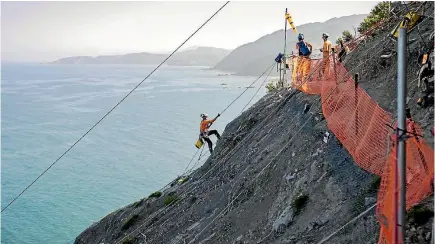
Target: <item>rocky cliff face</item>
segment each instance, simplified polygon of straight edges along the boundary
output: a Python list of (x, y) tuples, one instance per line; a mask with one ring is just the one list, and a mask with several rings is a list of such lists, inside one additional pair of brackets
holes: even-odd
[[(380, 180), (357, 166), (347, 151), (329, 130), (321, 112), (319, 96), (307, 95), (297, 91), (282, 89), (268, 94), (253, 106), (227, 125), (221, 139), (217, 144), (213, 155), (183, 183), (175, 182), (160, 194), (156, 194), (113, 212), (87, 229), (77, 237), (75, 243), (160, 243), (165, 244), (204, 243), (233, 243), (237, 244), (266, 243), (321, 243), (322, 239), (339, 230), (336, 234), (323, 243), (377, 243), (379, 229), (374, 208), (341, 229), (347, 223), (375, 204)], [(394, 51), (394, 42), (386, 42), (386, 36), (390, 29), (386, 29), (379, 32), (346, 57), (344, 64), (353, 73), (360, 73), (360, 85), (386, 110), (395, 113), (395, 75), (396, 71), (394, 57), (388, 62), (380, 56)], [(410, 33), (410, 42), (408, 71), (409, 107), (414, 118), (427, 132), (433, 125), (433, 108), (419, 108), (415, 102), (418, 95), (415, 80), (418, 67), (415, 54), (422, 51), (422, 40), (416, 31)], [(420, 207), (409, 212), (407, 243), (429, 243), (433, 218), (433, 196), (423, 202)], [(419, 27), (424, 41), (434, 31), (433, 20), (422, 23)], [(433, 16), (433, 3), (427, 3), (426, 13)], [(428, 133), (425, 138), (432, 145), (434, 137)], [(371, 60), (359, 66), (366, 58)]]

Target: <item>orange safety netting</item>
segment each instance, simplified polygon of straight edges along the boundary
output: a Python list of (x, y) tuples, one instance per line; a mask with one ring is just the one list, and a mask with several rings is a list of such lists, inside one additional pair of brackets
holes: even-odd
[[(292, 70), (291, 74), (292, 86), (308, 94), (321, 94), (322, 110), (328, 127), (346, 148), (359, 166), (372, 173), (382, 177), (382, 183), (378, 194), (377, 215), (381, 227), (379, 243), (393, 243), (394, 235), (393, 231), (396, 224), (394, 202), (394, 196), (396, 187), (396, 149), (391, 136), (393, 130), (387, 125), (392, 125), (393, 120), (391, 114), (382, 109), (365, 91), (358, 86), (349, 73), (341, 63), (337, 63), (334, 55), (326, 59), (312, 60), (302, 57), (294, 57), (289, 60)], [(434, 170), (434, 153), (432, 148), (420, 138), (413, 136), (406, 141), (406, 158), (407, 166), (406, 170), (407, 184), (406, 204), (408, 209), (417, 204), (433, 192), (432, 185)], [(408, 130), (416, 134), (422, 134), (421, 130), (413, 121), (408, 121)]]

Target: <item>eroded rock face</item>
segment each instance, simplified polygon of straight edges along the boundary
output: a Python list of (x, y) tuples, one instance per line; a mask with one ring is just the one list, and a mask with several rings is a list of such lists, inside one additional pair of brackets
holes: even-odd
[[(308, 95), (295, 91), (281, 90), (265, 96), (252, 107), (228, 124), (212, 155), (201, 168), (193, 172), (187, 182), (168, 187), (159, 198), (144, 199), (112, 213), (90, 227), (78, 236), (75, 243), (124, 243), (150, 243), (155, 244), (202, 243), (207, 244), (230, 243), (244, 244), (265, 243), (269, 244), (298, 243), (317, 243), (344, 225), (376, 202), (377, 193), (372, 188), (376, 178), (357, 166), (346, 150), (329, 130), (321, 112), (318, 96)], [(395, 113), (395, 80), (385, 78), (391, 70), (379, 67), (373, 72), (364, 71), (374, 69), (368, 62), (353, 72), (360, 72), (360, 84), (385, 110)], [(356, 244), (377, 243), (379, 228), (374, 209), (337, 233), (325, 243), (336, 244)], [(362, 48), (347, 56), (344, 62), (347, 68), (354, 67), (363, 59), (367, 58), (365, 52), (379, 41), (376, 37), (362, 44)], [(430, 243), (430, 226), (409, 226), (409, 243)], [(423, 126), (433, 119), (433, 110), (421, 110), (411, 108), (415, 120)], [(306, 203), (297, 211), (293, 208), (295, 200), (302, 194), (308, 196)], [(171, 194), (180, 198), (172, 206), (165, 206), (165, 199)], [(431, 26), (420, 28), (424, 35), (433, 30), (433, 21)], [(409, 61), (410, 70), (416, 69), (416, 63)], [(419, 46), (412, 44), (410, 52), (414, 53)], [(433, 3), (429, 2), (425, 9), (433, 10)], [(135, 220), (126, 227), (126, 222), (136, 215)], [(433, 138), (431, 134), (425, 139), (433, 144)], [(433, 197), (424, 204), (433, 205)], [(410, 87), (411, 100), (415, 98)], [(130, 237), (125, 237), (138, 228)], [(305, 104), (311, 104), (308, 110)], [(384, 30), (384, 35), (391, 30)], [(376, 45), (375, 50), (382, 47)]]
[(284, 233), (286, 228), (292, 223), (293, 219), (294, 212), (291, 206), (287, 206), (281, 214), (274, 222), (272, 226), (272, 229), (276, 232), (280, 234), (282, 234)]

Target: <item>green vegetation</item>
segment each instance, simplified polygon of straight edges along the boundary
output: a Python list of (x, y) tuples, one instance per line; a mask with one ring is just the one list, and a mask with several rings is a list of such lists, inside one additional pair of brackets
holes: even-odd
[(354, 36), (349, 32), (351, 31), (346, 30), (342, 32), (342, 36), (338, 37), (337, 41), (336, 39), (336, 44), (338, 45), (340, 44), (340, 40), (344, 42), (348, 42), (354, 39)]
[(277, 88), (275, 84), (274, 85), (274, 81), (270, 81), (265, 85), (267, 86), (265, 86), (269, 93), (272, 92)]
[(169, 205), (179, 200), (179, 197), (176, 195), (171, 195), (165, 198), (167, 199), (164, 200), (164, 204), (167, 205)]
[(187, 177), (182, 177), (181, 179), (181, 177), (176, 181), (180, 184), (182, 184), (188, 181), (190, 179)]
[(126, 221), (125, 221), (121, 228), (123, 230), (127, 230), (129, 228), (138, 220), (139, 216), (139, 215), (136, 214), (132, 216)]
[(304, 194), (300, 194), (292, 203), (292, 206), (296, 214), (300, 212), (304, 207), (308, 201), (309, 199), (308, 195)]
[(379, 189), (381, 182), (381, 177), (379, 176), (374, 176), (371, 183), (370, 184), (366, 191), (366, 195), (368, 193), (377, 193)]
[(434, 212), (426, 207), (419, 205), (417, 205), (410, 209), (407, 214), (407, 218), (414, 221), (416, 224), (421, 225), (422, 225), (428, 222), (430, 218), (434, 216)]
[(372, 27), (377, 23), (387, 18), (389, 14), (389, 6), (390, 8), (389, 2), (380, 2), (374, 7), (366, 18), (361, 22), (359, 27), (358, 28), (358, 32), (362, 32), (366, 31)]
[(136, 237), (129, 237), (131, 238), (127, 238), (127, 239), (123, 241), (123, 244), (133, 244), (134, 242), (135, 240), (136, 242)]
[(153, 193), (148, 197), (151, 198), (159, 198), (162, 194), (162, 192), (158, 191)]
[(354, 39), (354, 36), (347, 30), (346, 30), (342, 32), (342, 36), (343, 36), (345, 42), (348, 42)]

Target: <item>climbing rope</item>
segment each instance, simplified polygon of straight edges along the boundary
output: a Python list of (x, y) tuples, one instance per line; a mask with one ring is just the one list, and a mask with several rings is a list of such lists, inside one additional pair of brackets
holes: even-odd
[(271, 67), (268, 74), (267, 75), (262, 83), (254, 94), (244, 107), (242, 109), (239, 115), (241, 114), (250, 103), (256, 95), (264, 85), (267, 81), (267, 79), (270, 75), (276, 64), (276, 63), (275, 61), (272, 67), (271, 65)]
[(28, 189), (41, 177), (52, 167), (65, 155), (78, 143), (91, 131), (100, 123), (117, 107), (134, 91), (146, 80), (171, 57), (188, 41), (200, 30), (211, 20), (231, 1), (228, 1), (223, 5), (196, 30), (184, 41), (166, 58), (153, 70), (138, 84), (126, 95), (111, 109), (99, 120), (85, 133), (71, 146), (59, 157), (46, 169), (32, 182), (19, 194), (0, 211), (2, 212), (4, 211), (13, 203)]
[(331, 234), (328, 236), (324, 238), (316, 244), (321, 244), (328, 240), (336, 234), (347, 226), (352, 223), (366, 214), (371, 210), (376, 207), (377, 204), (375, 204), (373, 205), (357, 216), (352, 219), (348, 222), (339, 228)]
[[(224, 109), (220, 113), (221, 115), (233, 104), (252, 86), (263, 76), (266, 72), (274, 66), (276, 62), (274, 61), (271, 66), (270, 66), (256, 79), (247, 87), (245, 89), (242, 93), (238, 96)], [(270, 72), (269, 73), (270, 75)]]
[[(183, 176), (187, 171), (188, 167), (189, 167), (193, 160), (200, 150), (201, 149), (197, 149), (196, 152), (191, 159), (185, 169), (182, 174)], [(201, 150), (201, 154), (199, 155), (201, 155), (204, 148), (204, 145), (203, 145)]]
[[(203, 156), (203, 151), (205, 147), (203, 144), (201, 151), (200, 155), (199, 155), (198, 159), (192, 167), (191, 169), (187, 170), (189, 165), (191, 164), (189, 162), (189, 164), (185, 169), (185, 170), (182, 175), (183, 176), (188, 175), (193, 169), (201, 159), (202, 154)], [(195, 155), (196, 157), (196, 154)]]

